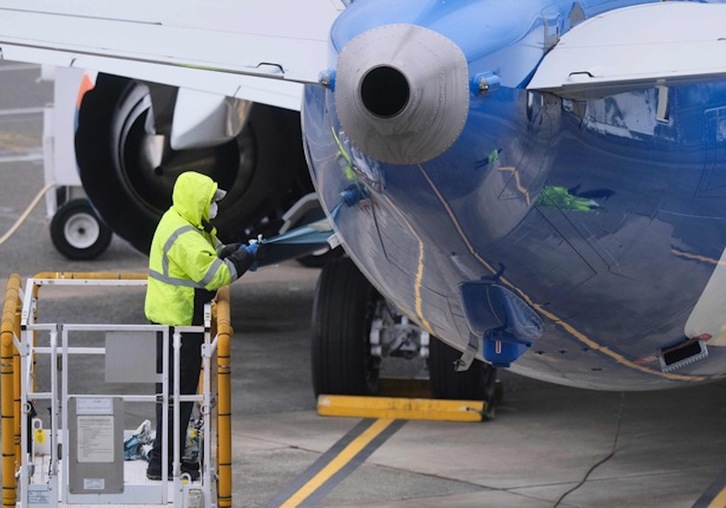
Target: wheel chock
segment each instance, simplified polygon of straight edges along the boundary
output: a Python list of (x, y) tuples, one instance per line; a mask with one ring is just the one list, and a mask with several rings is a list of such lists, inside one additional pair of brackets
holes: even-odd
[(486, 402), (471, 400), (448, 400), (409, 398), (362, 396), (327, 395), (322, 394), (318, 396), (317, 407), (318, 415), (323, 416), (400, 419), (405, 420), (428, 420), (470, 422), (482, 422), (486, 415)]

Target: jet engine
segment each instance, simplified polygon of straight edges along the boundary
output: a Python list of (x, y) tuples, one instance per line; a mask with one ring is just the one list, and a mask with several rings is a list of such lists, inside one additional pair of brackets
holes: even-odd
[(106, 224), (140, 251), (147, 253), (156, 224), (162, 213), (170, 206), (173, 184), (180, 173), (189, 169), (205, 173), (218, 182), (220, 187), (228, 191), (227, 197), (220, 203), (220, 212), (215, 222), (222, 242), (240, 241), (260, 233), (267, 237), (277, 233), (282, 224), (282, 215), (300, 198), (313, 190), (305, 164), (298, 113), (254, 104), (240, 132), (222, 144), (178, 150), (171, 145), (171, 130), (178, 89), (99, 73), (94, 87), (84, 95), (79, 111), (75, 144), (77, 161), (84, 190)]

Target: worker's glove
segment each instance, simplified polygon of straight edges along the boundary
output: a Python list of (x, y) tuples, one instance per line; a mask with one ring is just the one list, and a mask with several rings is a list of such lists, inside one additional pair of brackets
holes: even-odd
[(254, 242), (248, 245), (240, 244), (238, 249), (229, 255), (227, 259), (233, 262), (237, 271), (238, 276), (240, 276), (247, 271), (255, 271), (258, 267), (258, 265), (265, 247), (259, 242)]
[(247, 271), (255, 261), (254, 255), (247, 250), (246, 246), (242, 246), (230, 254), (225, 260), (230, 261), (234, 264), (238, 278)]
[(253, 262), (248, 269), (251, 271), (256, 271), (262, 258), (263, 253), (265, 249), (264, 245), (259, 242), (255, 242), (250, 244), (243, 247), (253, 258)]
[(256, 262), (258, 259), (257, 257), (260, 244), (255, 242), (255, 243), (250, 244), (243, 247), (252, 257)]
[(238, 249), (243, 244), (239, 243), (228, 244), (223, 246), (219, 251), (218, 255), (221, 259), (225, 259)]

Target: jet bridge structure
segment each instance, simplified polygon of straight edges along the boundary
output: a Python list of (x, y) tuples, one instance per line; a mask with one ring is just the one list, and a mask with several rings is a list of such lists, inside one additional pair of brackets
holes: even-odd
[[(25, 286), (17, 273), (8, 278), (2, 317), (2, 507), (38, 508), (43, 507), (172, 506), (176, 508), (231, 507), (231, 411), (229, 339), (232, 333), (229, 314), (229, 290), (220, 289), (215, 300), (205, 307), (205, 326), (171, 327), (158, 325), (106, 323), (84, 316), (75, 323), (41, 319), (41, 290), (46, 287), (69, 287), (75, 295), (89, 287), (111, 299), (114, 288), (132, 288), (146, 285), (146, 274), (84, 273), (42, 273), (26, 280)], [(132, 436), (126, 424), (146, 413), (152, 422), (156, 404), (175, 408), (172, 428), (176, 438), (181, 438), (178, 418), (180, 402), (193, 402), (200, 435), (197, 456), (201, 475), (196, 481), (181, 472), (182, 449), (169, 454), (172, 468), (162, 465), (162, 482), (146, 479), (146, 460), (130, 460), (124, 449)], [(204, 332), (200, 389), (197, 395), (179, 395), (179, 351), (183, 332)], [(156, 369), (157, 332), (162, 335), (165, 355), (161, 374)], [(87, 382), (91, 372), (88, 362), (99, 362), (100, 367), (93, 370), (101, 381)], [(162, 391), (156, 394), (155, 385), (161, 383)]]

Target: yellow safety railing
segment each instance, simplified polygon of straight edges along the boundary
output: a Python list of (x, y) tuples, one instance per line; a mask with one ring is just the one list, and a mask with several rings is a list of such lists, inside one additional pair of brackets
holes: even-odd
[[(147, 275), (143, 273), (127, 273), (105, 272), (41, 272), (33, 276), (34, 279), (56, 279), (103, 280), (140, 280), (147, 279)], [(36, 285), (34, 289), (35, 296), (37, 296), (37, 292), (40, 287)]]
[(217, 387), (218, 391), (217, 422), (218, 494), (218, 507), (223, 508), (228, 508), (232, 506), (231, 434), (231, 391), (230, 348), (229, 342), (233, 332), (231, 325), (229, 298), (229, 287), (224, 287), (217, 292), (216, 305), (217, 349)]
[(20, 295), (21, 280), (19, 274), (12, 274), (7, 283), (2, 317), (0, 383), (1, 381), (2, 449), (2, 489), (3, 507), (16, 507), (16, 492), (15, 473), (18, 457), (15, 444), (15, 421), (20, 419), (15, 415), (15, 377), (19, 377), (19, 369), (15, 370), (14, 359), (16, 349), (13, 342), (14, 337), (19, 337), (20, 329), (20, 312), (22, 305)]
[[(13, 273), (8, 280), (2, 318), (0, 385), (2, 425), (2, 474), (3, 508), (16, 507), (16, 483), (15, 472), (19, 466), (20, 456), (20, 355), (14, 345), (14, 337), (20, 337), (20, 318), (22, 309), (21, 288), (21, 277)], [(231, 326), (229, 289), (225, 287), (219, 290), (212, 308), (212, 334), (217, 336), (217, 411), (218, 507), (230, 508), (232, 504), (231, 439), (231, 418), (230, 341), (233, 331)], [(103, 272), (42, 272), (35, 275), (34, 279), (132, 280), (147, 279), (147, 274)], [(37, 299), (40, 285), (33, 285), (33, 296)]]

